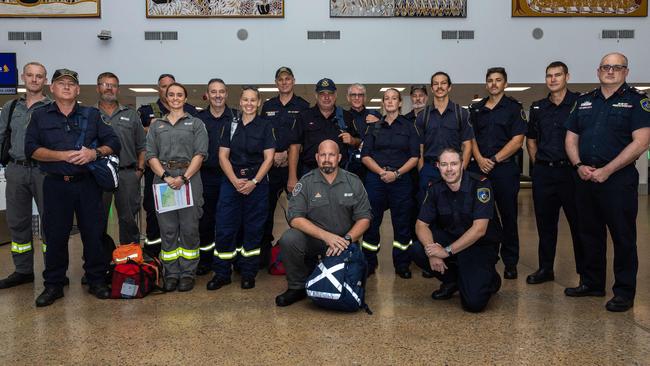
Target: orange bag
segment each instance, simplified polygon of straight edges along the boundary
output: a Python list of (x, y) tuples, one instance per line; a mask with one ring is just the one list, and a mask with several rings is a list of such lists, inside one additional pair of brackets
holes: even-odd
[(123, 244), (118, 246), (113, 252), (113, 261), (116, 265), (121, 264), (127, 263), (128, 261), (132, 261), (140, 264), (144, 262), (143, 254), (142, 249), (139, 244), (135, 243), (129, 244)]

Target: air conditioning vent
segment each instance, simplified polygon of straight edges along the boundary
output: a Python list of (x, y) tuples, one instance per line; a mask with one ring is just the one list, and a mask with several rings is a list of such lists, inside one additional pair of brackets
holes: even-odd
[(19, 32), (12, 31), (8, 32), (8, 40), (11, 41), (41, 41), (42, 39), (42, 32)]
[(622, 39), (631, 39), (635, 38), (635, 31), (633, 30), (619, 30), (618, 33), (618, 37)]
[(341, 32), (339, 31), (308, 31), (307, 34), (307, 39), (310, 40), (340, 40), (341, 38)]
[(614, 39), (618, 38), (618, 31), (616, 30), (602, 30), (602, 38), (605, 39)]
[(174, 31), (145, 31), (145, 40), (150, 41), (159, 41), (178, 40), (178, 32)]
[(458, 33), (458, 39), (474, 39), (474, 31), (472, 30), (459, 30)]
[(635, 30), (631, 29), (626, 29), (628, 30), (602, 30), (601, 33), (601, 38), (604, 39), (634, 39), (635, 37)]
[(444, 30), (443, 29), (441, 38), (444, 40), (453, 40), (458, 39), (458, 31)]

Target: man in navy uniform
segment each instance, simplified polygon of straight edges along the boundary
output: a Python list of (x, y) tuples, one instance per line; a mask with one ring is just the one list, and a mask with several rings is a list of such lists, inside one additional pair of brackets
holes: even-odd
[[(25, 156), (38, 160), (40, 169), (46, 173), (43, 188), (44, 205), (43, 228), (48, 241), (45, 256), (45, 269), (43, 273), (45, 288), (36, 300), (36, 307), (49, 306), (64, 295), (63, 290), (69, 261), (68, 254), (68, 241), (75, 214), (83, 245), (84, 268), (90, 293), (101, 299), (110, 297), (110, 291), (105, 281), (109, 263), (102, 247), (102, 236), (105, 226), (101, 189), (85, 165), (108, 154), (119, 154), (121, 145), (118, 137), (110, 126), (103, 122), (97, 109), (78, 105), (77, 100), (80, 90), (77, 72), (66, 69), (58, 69), (53, 75), (50, 90), (54, 98), (54, 103), (34, 111), (26, 132), (25, 143)], [(87, 123), (84, 141), (78, 141), (82, 132), (81, 125)], [(97, 147), (90, 148), (95, 142)]]
[(320, 143), (325, 140), (329, 139), (337, 142), (342, 156), (341, 166), (345, 166), (348, 160), (350, 147), (357, 148), (361, 142), (359, 132), (354, 128), (353, 119), (350, 113), (336, 106), (336, 86), (331, 79), (325, 78), (318, 81), (315, 88), (317, 101), (316, 105), (300, 113), (296, 119), (292, 129), (288, 158), (288, 177), (287, 190), (292, 191), (301, 176), (317, 167), (316, 152)]
[(471, 121), (476, 137), (472, 145), (474, 160), (469, 169), (477, 173), (487, 175), (490, 180), (494, 190), (494, 196), (503, 227), (503, 238), (500, 250), (500, 254), (505, 266), (504, 279), (517, 279), (517, 266), (519, 258), (519, 242), (517, 222), (517, 201), (520, 184), (520, 170), (513, 156), (521, 149), (527, 129), (526, 115), (521, 104), (513, 98), (505, 95), (505, 89), (507, 85), (507, 74), (505, 69), (501, 67), (495, 67), (487, 70), (486, 77), (486, 86), (489, 96), (470, 106)]
[(414, 260), (421, 268), (434, 271), (442, 283), (439, 289), (432, 293), (433, 300), (445, 300), (451, 298), (456, 291), (460, 291), (461, 303), (465, 310), (471, 312), (480, 312), (485, 308), (491, 296), (500, 289), (501, 279), (495, 268), (500, 227), (495, 211), (491, 184), (486, 178), (463, 170), (461, 153), (453, 148), (446, 148), (439, 155), (438, 167), (442, 177), (431, 185), (426, 194), (416, 225), (417, 236), (422, 244), (414, 246)]
[(275, 72), (275, 83), (279, 92), (278, 96), (272, 98), (263, 103), (261, 115), (272, 122), (276, 139), (276, 150), (274, 156), (274, 163), (268, 174), (269, 182), (269, 212), (265, 227), (261, 250), (261, 265), (268, 265), (270, 250), (274, 238), (273, 233), (274, 215), (278, 199), (287, 186), (288, 174), (288, 152), (291, 129), (299, 113), (309, 108), (309, 103), (301, 97), (294, 94), (295, 77), (290, 67), (282, 66)]
[(410, 88), (410, 95), (412, 110), (408, 113), (404, 115), (407, 119), (414, 123), (415, 123), (416, 119), (420, 112), (424, 110), (427, 104), (428, 98), (428, 94), (427, 87), (423, 84), (418, 85), (412, 85)]
[[(154, 174), (150, 168), (146, 165), (144, 177), (143, 207), (146, 212), (146, 230), (145, 247), (151, 255), (156, 255), (160, 252), (161, 246), (161, 241), (160, 232), (156, 215), (155, 206), (152, 187)], [(172, 74), (161, 74), (158, 79), (158, 89), (159, 97), (157, 101), (152, 103), (142, 105), (138, 110), (140, 117), (146, 134), (151, 123), (154, 119), (161, 118), (170, 112), (165, 97), (167, 87), (176, 81)], [(184, 106), (184, 110), (191, 115), (195, 116), (199, 113), (193, 105), (186, 103)]]
[(585, 258), (579, 286), (565, 289), (566, 296), (605, 296), (606, 268), (607, 227), (612, 237), (614, 252), (614, 297), (606, 303), (606, 310), (617, 312), (627, 311), (633, 306), (636, 288), (636, 278), (638, 269), (636, 217), (638, 210), (638, 188), (639, 175), (634, 163), (639, 156), (647, 151), (650, 141), (650, 100), (646, 94), (629, 86), (625, 81), (629, 71), (627, 57), (620, 53), (609, 53), (602, 58), (597, 70), (600, 87), (579, 97), (565, 125), (567, 129), (565, 144), (568, 157), (577, 171), (576, 200), (579, 214), (579, 230)]
[[(367, 125), (371, 125), (381, 119), (381, 115), (378, 111), (367, 109), (365, 105), (366, 99), (366, 90), (365, 86), (359, 83), (354, 83), (348, 87), (347, 94), (347, 100), (350, 105), (348, 112), (352, 115), (353, 119), (354, 129), (359, 132), (359, 136), (363, 142), (365, 139), (365, 133)], [(362, 145), (355, 149), (350, 149), (350, 154), (348, 163), (345, 169), (357, 175), (364, 181), (367, 171), (361, 160), (362, 159), (360, 150)]]
[(533, 199), (539, 239), (538, 257), (539, 263), (538, 270), (528, 276), (526, 280), (528, 284), (537, 284), (554, 280), (554, 264), (557, 241), (560, 207), (564, 210), (571, 232), (577, 273), (581, 274), (582, 248), (578, 234), (578, 221), (575, 200), (575, 174), (565, 152), (564, 141), (566, 131), (564, 124), (575, 101), (579, 94), (568, 90), (567, 85), (570, 76), (566, 64), (557, 60), (547, 66), (545, 79), (549, 93), (547, 97), (533, 103), (530, 109), (529, 119), (530, 119), (526, 142), (529, 155), (534, 164), (532, 175), (533, 185)]

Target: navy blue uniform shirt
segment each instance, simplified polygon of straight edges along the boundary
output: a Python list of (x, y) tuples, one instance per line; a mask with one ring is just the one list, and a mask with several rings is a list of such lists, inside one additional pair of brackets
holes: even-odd
[(216, 169), (221, 173), (218, 156), (218, 153), (221, 142), (221, 135), (223, 128), (233, 122), (233, 118), (237, 117), (239, 111), (229, 108), (227, 105), (222, 115), (218, 118), (214, 117), (208, 107), (197, 115), (197, 118), (201, 119), (205, 125), (208, 135), (209, 140), (208, 153), (208, 157), (202, 164), (201, 168)]
[(422, 204), (418, 219), (430, 225), (434, 240), (441, 235), (449, 238), (454, 241), (461, 237), (472, 225), (474, 220), (481, 219), (489, 219), (488, 228), (484, 237), (478, 241), (499, 242), (501, 229), (495, 213), (495, 206), (492, 187), (488, 179), (480, 175), (464, 171), (461, 181), (460, 188), (456, 193), (451, 190), (445, 181), (441, 179), (434, 182), (429, 188)]
[[(90, 148), (105, 146), (110, 147), (115, 155), (119, 155), (121, 147), (118, 136), (110, 125), (104, 123), (101, 118), (100, 113), (96, 108), (80, 106), (76, 103), (71, 113), (67, 117), (60, 111), (57, 103), (53, 102), (34, 111), (27, 128), (25, 139), (25, 155), (30, 158), (38, 147), (56, 151), (78, 150), (76, 143), (81, 133), (80, 122), (83, 117), (82, 112), (88, 112), (88, 121), (83, 146)], [(87, 173), (89, 169), (84, 165), (76, 165), (62, 161), (56, 162), (39, 162), (39, 167), (43, 172), (62, 175), (77, 175)]]
[(606, 100), (602, 94), (599, 88), (579, 96), (574, 107), (567, 120), (565, 126), (569, 130), (579, 135), (579, 155), (582, 163), (599, 167), (605, 165), (614, 159), (628, 145), (632, 142), (632, 132), (638, 129), (650, 126), (650, 101), (646, 94), (631, 87), (625, 83), (612, 95)]
[[(264, 150), (268, 149), (275, 148), (275, 140), (271, 123), (259, 116), (244, 126), (243, 122), (239, 118), (236, 125), (229, 123), (224, 126), (220, 138), (220, 147), (230, 148), (229, 159), (234, 168), (240, 169), (253, 168), (257, 168), (264, 162)], [(234, 126), (236, 127), (231, 138), (231, 131)]]
[[(342, 158), (340, 165), (344, 165), (347, 161), (348, 157), (348, 149), (349, 145), (344, 144), (340, 138), (338, 137), (342, 132), (337, 121), (335, 110), (328, 118), (324, 118), (317, 105), (300, 113), (293, 126), (292, 131), (291, 144), (298, 144), (302, 145), (302, 151), (300, 155), (300, 162), (310, 168), (315, 168), (317, 165), (315, 157), (319, 144), (323, 141), (329, 139), (338, 142), (339, 147)], [(352, 116), (349, 112), (343, 110), (343, 116), (346, 128), (344, 131), (349, 133), (355, 137), (360, 137), (359, 133), (354, 127)]]
[(533, 103), (530, 109), (528, 131), (526, 135), (527, 138), (536, 140), (537, 146), (536, 158), (545, 161), (553, 161), (568, 160), (565, 148), (565, 143), (566, 129), (564, 125), (575, 102), (579, 94), (567, 90), (565, 97), (559, 105), (555, 105), (550, 99), (550, 94), (545, 98)]
[(299, 113), (309, 108), (309, 103), (302, 98), (294, 94), (286, 105), (282, 104), (278, 96), (270, 99), (263, 104), (261, 114), (263, 116), (272, 123), (274, 129), (276, 140), (276, 152), (282, 152), (287, 150), (290, 144), (291, 129)]
[(455, 109), (457, 105), (449, 100), (447, 107), (441, 115), (435, 106), (429, 106), (430, 111), (428, 123), (426, 123), (426, 109), (419, 113), (416, 119), (416, 126), (420, 132), (420, 143), (424, 145), (424, 152), (423, 156), (426, 161), (433, 162), (437, 161), (438, 156), (443, 149), (448, 148), (453, 148), (461, 152), (462, 142), (474, 139), (474, 132), (469, 122), (469, 112), (463, 108), (458, 106), (460, 113), (460, 121), (457, 118)]
[(404, 117), (413, 123), (415, 123), (417, 118), (417, 116), (414, 111), (415, 110), (411, 110), (410, 112), (404, 115)]
[[(156, 116), (153, 109), (150, 104), (145, 104), (141, 106), (138, 110), (143, 127), (149, 127), (152, 120), (156, 118), (160, 118), (170, 112), (163, 104), (159, 98), (156, 102), (160, 110), (161, 114), (160, 116)], [(193, 116), (197, 116), (199, 111), (193, 105), (186, 103), (183, 108), (185, 112), (186, 112)]]
[(354, 129), (359, 132), (359, 137), (363, 140), (365, 140), (365, 133), (367, 125), (372, 125), (372, 123), (366, 123), (366, 119), (368, 115), (372, 115), (380, 119), (382, 118), (381, 114), (376, 111), (367, 109), (365, 105), (361, 111), (357, 111), (352, 108), (350, 108), (348, 112), (350, 113), (353, 119)]
[(470, 106), (471, 122), (476, 138), (477, 143), (482, 156), (487, 157), (491, 157), (501, 150), (512, 138), (518, 135), (524, 135), (527, 131), (527, 124), (524, 110), (521, 104), (513, 98), (504, 95), (496, 106), (492, 109), (485, 107), (488, 97)]
[(419, 136), (415, 127), (412, 123), (402, 116), (398, 116), (390, 125), (383, 119), (367, 126), (362, 152), (362, 157), (371, 157), (381, 167), (389, 166), (395, 168), (400, 168), (412, 157), (419, 158)]

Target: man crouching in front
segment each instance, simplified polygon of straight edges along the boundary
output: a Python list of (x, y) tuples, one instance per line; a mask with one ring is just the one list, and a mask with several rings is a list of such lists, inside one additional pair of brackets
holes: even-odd
[(416, 224), (416, 232), (421, 245), (414, 246), (413, 261), (424, 270), (434, 271), (435, 275), (442, 283), (439, 289), (432, 293), (432, 299), (437, 300), (450, 299), (456, 291), (460, 291), (461, 304), (467, 312), (480, 312), (485, 308), (491, 296), (498, 291), (501, 285), (501, 279), (495, 268), (501, 226), (497, 218), (490, 182), (485, 177), (462, 170), (462, 154), (454, 149), (445, 149), (439, 155), (437, 164), (442, 179), (434, 182), (427, 190)]
[(319, 255), (336, 256), (340, 254), (350, 245), (357, 242), (369, 227), (371, 216), (371, 207), (361, 180), (355, 175), (339, 168), (341, 157), (337, 143), (331, 140), (325, 140), (319, 146), (316, 154), (317, 168), (304, 175), (294, 188), (290, 197), (287, 218), (291, 227), (282, 236), (279, 241), (288, 284), (288, 290), (276, 297), (276, 306), (288, 306), (306, 297), (305, 281), (316, 265), (316, 259)]

